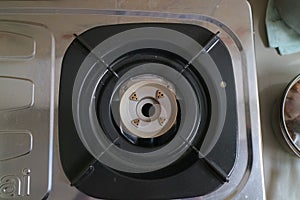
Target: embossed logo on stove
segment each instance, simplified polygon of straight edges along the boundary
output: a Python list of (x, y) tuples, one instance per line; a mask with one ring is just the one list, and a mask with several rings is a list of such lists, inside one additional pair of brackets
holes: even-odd
[(22, 196), (29, 196), (30, 194), (30, 184), (31, 180), (30, 173), (31, 172), (30, 169), (26, 169), (28, 168), (22, 170), (22, 174), (20, 175), (7, 175), (0, 177), (0, 199), (5, 199), (14, 198)]

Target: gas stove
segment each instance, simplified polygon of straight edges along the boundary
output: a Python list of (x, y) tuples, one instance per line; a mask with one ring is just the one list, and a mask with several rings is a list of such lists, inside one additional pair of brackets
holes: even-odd
[(263, 182), (259, 106), (254, 52), (251, 10), (247, 1), (234, 0), (196, 1), (145, 0), (135, 1), (91, 1), (23, 1), (21, 6), (14, 1), (0, 1), (0, 8), (0, 147), (0, 199), (81, 199), (182, 199), (186, 198), (205, 199), (265, 199)]

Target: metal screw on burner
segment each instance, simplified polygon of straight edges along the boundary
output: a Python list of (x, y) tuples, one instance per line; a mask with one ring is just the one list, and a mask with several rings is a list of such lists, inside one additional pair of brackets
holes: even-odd
[(22, 173), (25, 175), (29, 175), (31, 172), (31, 170), (27, 168), (23, 169)]
[(221, 88), (226, 88), (227, 84), (226, 82), (222, 81), (220, 84)]

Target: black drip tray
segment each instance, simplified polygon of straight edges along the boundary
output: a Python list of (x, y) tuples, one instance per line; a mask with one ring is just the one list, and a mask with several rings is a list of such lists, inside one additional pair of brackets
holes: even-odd
[[(217, 40), (217, 35), (202, 27), (185, 24), (151, 23), (143, 24), (125, 24), (95, 27), (77, 36), (76, 34), (74, 40), (66, 52), (63, 60), (60, 84), (59, 109), (59, 141), (61, 162), (65, 173), (72, 185), (84, 193), (95, 198), (110, 199), (163, 199), (184, 198), (201, 196), (212, 192), (228, 182), (235, 163), (237, 151), (237, 118), (235, 84), (231, 58), (227, 49), (222, 41)], [(211, 151), (203, 158), (199, 158), (198, 148), (200, 149), (207, 136), (208, 128), (214, 123), (213, 112), (214, 101), (213, 96), (214, 90), (206, 81), (206, 74), (201, 74), (197, 68), (182, 56), (166, 50), (145, 47), (141, 47), (137, 50), (125, 52), (110, 63), (107, 63), (111, 71), (101, 78), (101, 82), (96, 89), (96, 106), (97, 120), (105, 135), (109, 140), (113, 141), (116, 135), (120, 138), (114, 145), (122, 150), (143, 154), (161, 149), (176, 137), (177, 132), (184, 120), (183, 115), (179, 111), (175, 126), (163, 138), (147, 139), (137, 139), (132, 142), (122, 133), (112, 118), (109, 99), (119, 78), (129, 71), (145, 63), (158, 63), (181, 73), (183, 77), (187, 79), (199, 99), (201, 109), (199, 126), (197, 130), (197, 134), (191, 143), (186, 143), (189, 147), (181, 157), (171, 164), (161, 169), (142, 173), (127, 172), (114, 169), (98, 160), (87, 150), (79, 135), (74, 121), (73, 100), (74, 83), (84, 60), (89, 56), (97, 58), (91, 51), (100, 44), (112, 36), (126, 31), (146, 27), (154, 27), (168, 29), (182, 33), (191, 38), (205, 48), (212, 44), (212, 40), (216, 41), (208, 53), (225, 83), (224, 89), (226, 94), (224, 102), (226, 106), (225, 119), (220, 136)], [(178, 100), (179, 109), (183, 109)]]

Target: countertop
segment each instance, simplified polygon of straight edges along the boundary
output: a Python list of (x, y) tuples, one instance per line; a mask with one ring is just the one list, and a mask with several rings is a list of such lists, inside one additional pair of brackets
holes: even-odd
[(275, 49), (269, 48), (266, 32), (265, 23), (265, 15), (268, 0), (249, 0), (252, 7), (254, 21), (256, 62), (258, 77), (259, 95), (260, 101), (263, 147), (264, 175), (267, 199), (277, 200), (286, 199), (300, 199), (300, 192), (299, 188), (300, 180), (300, 159), (292, 156), (282, 148), (273, 132), (271, 120), (272, 118), (272, 112), (274, 109), (274, 102), (279, 99), (287, 83), (300, 73), (300, 53), (284, 56), (280, 56)]

